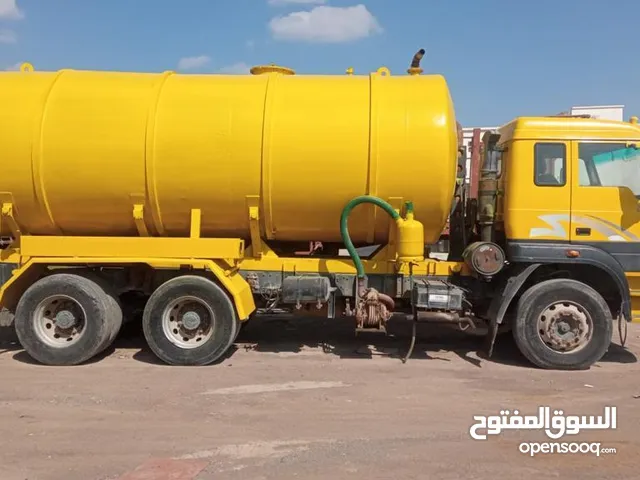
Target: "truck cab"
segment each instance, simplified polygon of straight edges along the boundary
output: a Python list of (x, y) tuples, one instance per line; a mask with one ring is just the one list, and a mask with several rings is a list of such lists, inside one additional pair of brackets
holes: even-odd
[(553, 278), (573, 279), (591, 287), (605, 299), (614, 320), (640, 322), (640, 127), (635, 116), (629, 123), (585, 117), (559, 116), (554, 117), (523, 117), (515, 119), (494, 132), (488, 132), (483, 139), (483, 159), (481, 167), (479, 203), (479, 236), (486, 241), (494, 241), (505, 249), (505, 255), (512, 268), (507, 276), (513, 284), (519, 269), (535, 266), (535, 272), (523, 276), (522, 282), (531, 285)]

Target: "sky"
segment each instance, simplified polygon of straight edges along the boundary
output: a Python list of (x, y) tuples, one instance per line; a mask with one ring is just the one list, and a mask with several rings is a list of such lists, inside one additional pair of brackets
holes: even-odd
[(358, 74), (366, 74), (386, 65), (394, 75), (404, 75), (414, 53), (422, 47), (427, 51), (422, 65), (426, 73), (439, 73), (448, 80), (458, 120), (465, 126), (499, 126), (517, 116), (555, 114), (577, 105), (625, 104), (625, 116), (640, 115), (640, 0), (539, 0), (535, 2), (509, 0), (182, 0), (0, 0), (0, 70), (11, 70), (24, 61), (32, 63), (36, 70), (55, 70), (63, 68), (156, 72), (172, 70), (188, 73), (247, 73), (250, 66), (272, 62), (292, 68), (299, 74), (343, 74), (349, 66)]

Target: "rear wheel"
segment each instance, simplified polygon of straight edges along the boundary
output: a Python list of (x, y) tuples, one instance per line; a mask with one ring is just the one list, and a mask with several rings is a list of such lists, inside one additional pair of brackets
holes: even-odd
[(520, 350), (526, 358), (538, 367), (550, 369), (573, 370), (586, 369), (601, 359), (609, 347), (612, 335), (612, 316), (608, 305), (599, 293), (587, 285), (574, 280), (564, 279), (554, 279), (539, 283), (528, 289), (518, 301), (516, 318), (513, 324), (513, 336)]
[(143, 316), (143, 328), (145, 337), (150, 348), (161, 360), (172, 365), (206, 365), (214, 362), (224, 355), (235, 339), (239, 327), (233, 304), (222, 288), (212, 281), (203, 277), (187, 275), (175, 278), (164, 283), (152, 294), (147, 302)]
[(94, 281), (79, 275), (62, 273), (48, 276), (39, 280), (26, 290), (17, 305), (15, 317), (15, 328), (19, 341), (29, 355), (39, 362), (49, 365), (75, 365), (85, 362), (104, 349), (113, 332), (110, 319), (114, 314), (112, 302), (102, 288)]
[(109, 308), (109, 314), (108, 316), (111, 329), (110, 333), (103, 347), (100, 352), (104, 351), (112, 345), (120, 331), (123, 323), (123, 311), (117, 293), (105, 282), (100, 284), (103, 287), (104, 291), (108, 298)]
[(104, 342), (100, 347), (97, 352), (97, 355), (111, 346), (119, 333), (123, 323), (123, 309), (118, 295), (115, 288), (111, 284), (108, 279), (102, 277), (98, 274), (92, 271), (80, 269), (63, 270), (59, 273), (66, 273), (79, 276), (88, 279), (98, 285), (106, 296), (108, 306), (107, 318), (110, 330), (109, 336), (105, 337)]

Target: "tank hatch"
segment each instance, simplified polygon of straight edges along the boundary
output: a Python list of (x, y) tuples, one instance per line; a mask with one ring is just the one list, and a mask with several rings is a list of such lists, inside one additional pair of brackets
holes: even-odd
[(273, 64), (268, 65), (260, 65), (252, 67), (250, 71), (251, 74), (256, 75), (266, 74), (273, 73), (277, 73), (285, 75), (295, 75), (295, 71), (287, 67), (280, 66)]

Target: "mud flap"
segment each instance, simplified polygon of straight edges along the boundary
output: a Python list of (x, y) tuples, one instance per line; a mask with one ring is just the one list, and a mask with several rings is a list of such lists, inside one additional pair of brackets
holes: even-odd
[(503, 286), (497, 295), (493, 297), (488, 312), (488, 317), (490, 321), (489, 328), (485, 341), (484, 349), (488, 358), (492, 357), (495, 342), (499, 328), (503, 321), (507, 310), (515, 296), (528, 278), (541, 264), (531, 264), (517, 275), (510, 278)]

